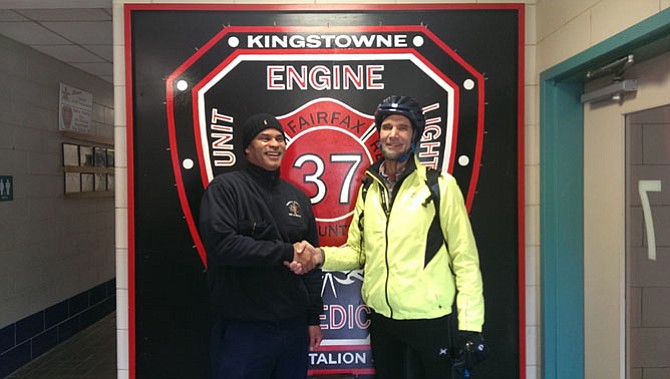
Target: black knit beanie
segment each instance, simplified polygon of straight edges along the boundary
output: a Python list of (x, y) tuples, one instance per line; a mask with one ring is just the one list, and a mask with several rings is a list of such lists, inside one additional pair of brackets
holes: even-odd
[(246, 148), (256, 136), (262, 131), (269, 128), (272, 128), (277, 130), (284, 134), (284, 131), (282, 126), (274, 116), (269, 114), (262, 113), (251, 116), (247, 119), (243, 125), (243, 136), (242, 134), (244, 148)]

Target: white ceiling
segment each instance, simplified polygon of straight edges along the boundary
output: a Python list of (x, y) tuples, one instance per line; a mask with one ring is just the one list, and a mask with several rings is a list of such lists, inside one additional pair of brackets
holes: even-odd
[(0, 34), (23, 44), (112, 83), (113, 79), (113, 43), (112, 20), (112, 0), (0, 0)]

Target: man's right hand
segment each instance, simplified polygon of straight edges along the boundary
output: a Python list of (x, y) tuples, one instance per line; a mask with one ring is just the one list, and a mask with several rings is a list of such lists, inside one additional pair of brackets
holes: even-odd
[(294, 274), (302, 275), (312, 270), (323, 263), (323, 254), (322, 249), (316, 248), (306, 241), (293, 243), (294, 249), (294, 257), (292, 262), (284, 262), (284, 265), (288, 267)]

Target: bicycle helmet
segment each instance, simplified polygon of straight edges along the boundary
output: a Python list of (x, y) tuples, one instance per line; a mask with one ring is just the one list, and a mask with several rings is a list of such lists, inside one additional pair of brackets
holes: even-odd
[(389, 116), (395, 114), (401, 115), (407, 117), (410, 121), (414, 130), (412, 141), (413, 148), (418, 143), (423, 133), (425, 126), (425, 118), (421, 106), (412, 98), (408, 96), (401, 96), (393, 95), (384, 99), (378, 106), (374, 114), (377, 131), (380, 132), (382, 122)]

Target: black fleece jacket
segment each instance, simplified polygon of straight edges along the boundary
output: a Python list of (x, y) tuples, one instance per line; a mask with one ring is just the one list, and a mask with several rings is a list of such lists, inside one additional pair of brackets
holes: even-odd
[(248, 168), (239, 171), (218, 175), (212, 180), (203, 196), (200, 208), (199, 230), (207, 253), (208, 277), (212, 307), (219, 318), (237, 320), (281, 320), (304, 315), (309, 325), (318, 325), (323, 306), (320, 292), (322, 272), (317, 269), (305, 275), (296, 275), (283, 265), (283, 261), (293, 261), (293, 243), (305, 240), (318, 247), (318, 234), (310, 201), (304, 193), (294, 186), (279, 178), (279, 170), (271, 172), (250, 164)]

